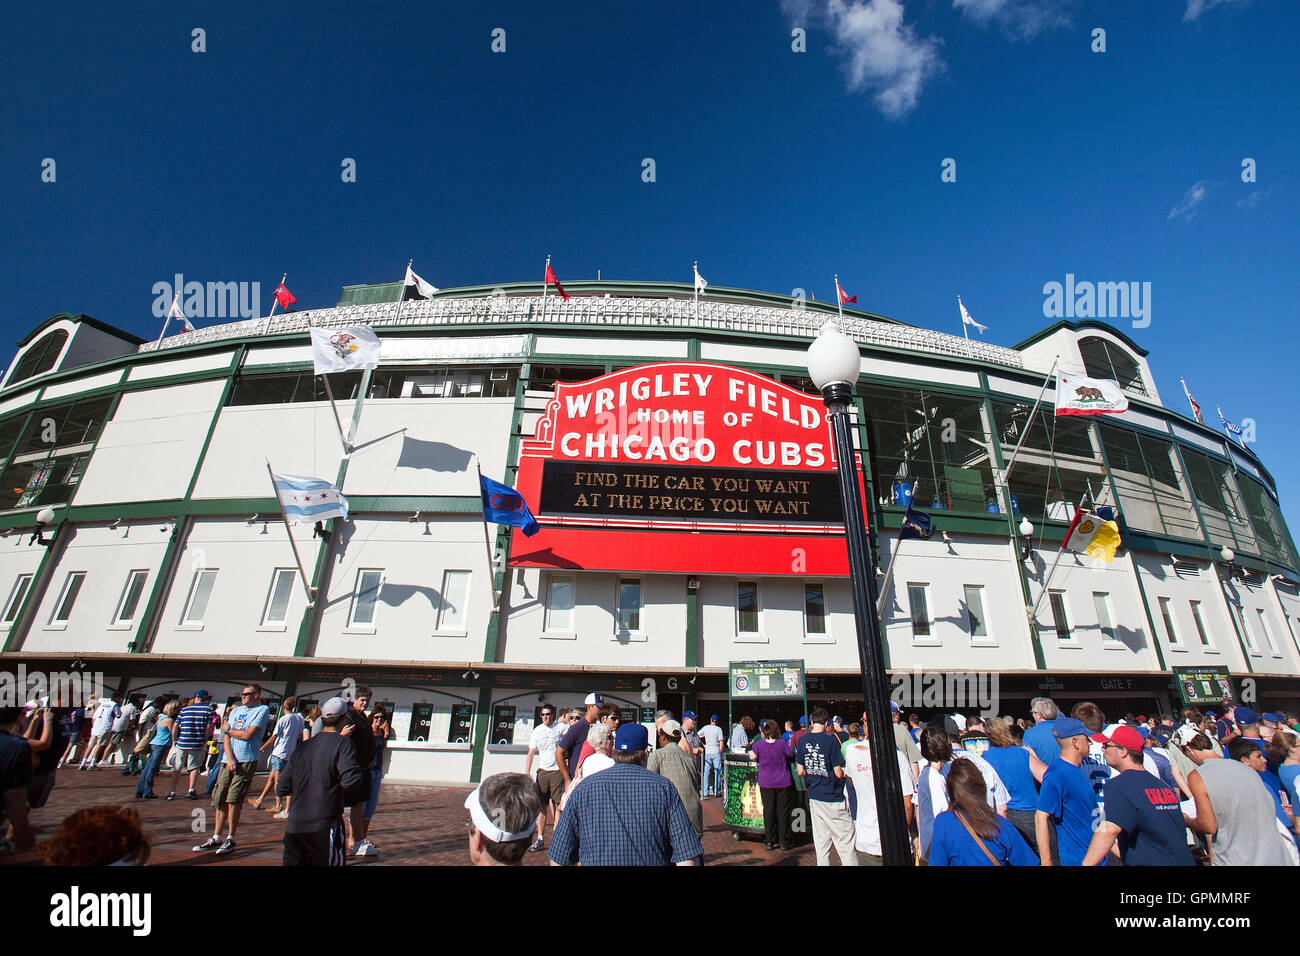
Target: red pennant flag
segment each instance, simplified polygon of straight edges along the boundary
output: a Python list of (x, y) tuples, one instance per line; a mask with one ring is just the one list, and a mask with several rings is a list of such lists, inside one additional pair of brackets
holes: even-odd
[(556, 286), (558, 292), (562, 297), (564, 301), (568, 301), (570, 297), (565, 291), (554, 271), (550, 265), (546, 265), (545, 283), (549, 284), (552, 283)]
[(839, 284), (837, 280), (836, 285), (840, 303), (844, 304), (849, 303), (857, 304), (857, 296), (849, 297)]
[(274, 297), (281, 307), (287, 309), (289, 305), (296, 303), (298, 299), (281, 283), (274, 291)]

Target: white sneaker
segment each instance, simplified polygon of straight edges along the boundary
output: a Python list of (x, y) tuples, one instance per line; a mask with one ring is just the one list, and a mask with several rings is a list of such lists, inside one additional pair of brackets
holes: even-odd
[(379, 851), (378, 848), (367, 840), (365, 838), (357, 844), (353, 856), (365, 856), (378, 855)]

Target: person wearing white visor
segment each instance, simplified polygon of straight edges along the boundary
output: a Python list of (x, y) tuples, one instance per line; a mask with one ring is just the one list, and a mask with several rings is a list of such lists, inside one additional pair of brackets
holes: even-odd
[(540, 803), (535, 782), (526, 775), (518, 773), (499, 773), (488, 778), (468, 796), (464, 804), (470, 818), (467, 822), (470, 861), (474, 866), (507, 866), (520, 865), (536, 829)]

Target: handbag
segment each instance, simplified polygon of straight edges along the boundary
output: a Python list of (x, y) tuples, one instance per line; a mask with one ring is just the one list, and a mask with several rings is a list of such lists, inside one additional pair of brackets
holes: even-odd
[(137, 755), (141, 755), (149, 751), (153, 738), (156, 736), (157, 730), (156, 724), (148, 734), (142, 735), (133, 749), (133, 754)]
[(954, 813), (957, 818), (995, 866), (1001, 866), (1002, 864), (991, 852), (983, 841), (973, 829), (961, 812), (955, 810)]

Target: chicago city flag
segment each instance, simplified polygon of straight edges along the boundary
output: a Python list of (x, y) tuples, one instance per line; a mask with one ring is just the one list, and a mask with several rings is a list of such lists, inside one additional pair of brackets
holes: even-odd
[(368, 325), (334, 329), (310, 328), (313, 356), (314, 374), (318, 375), (349, 370), (376, 367), (379, 361), (380, 339)]
[(276, 474), (272, 471), (272, 479), (281, 510), (287, 520), (310, 523), (336, 517), (348, 519), (348, 502), (345, 496), (327, 480), (312, 477)]
[(1126, 411), (1130, 405), (1128, 399), (1116, 381), (1089, 378), (1058, 371), (1056, 391), (1056, 415), (1085, 415), (1119, 413)]
[(1121, 541), (1118, 524), (1112, 520), (1102, 520), (1100, 516), (1079, 508), (1076, 513), (1062, 544), (1062, 550), (1082, 553), (1111, 562)]

